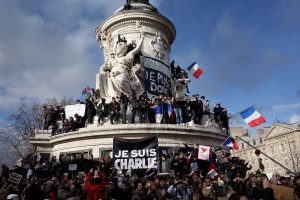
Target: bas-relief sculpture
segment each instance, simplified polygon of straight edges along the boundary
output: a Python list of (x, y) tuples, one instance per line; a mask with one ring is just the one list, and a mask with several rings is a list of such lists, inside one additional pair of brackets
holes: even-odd
[(153, 51), (156, 55), (156, 57), (160, 59), (160, 60), (164, 60), (165, 58), (166, 53), (168, 48), (168, 46), (164, 41), (161, 36), (161, 33), (159, 32), (157, 32), (153, 39), (152, 38), (151, 44)]
[(100, 97), (110, 100), (113, 97), (120, 96), (121, 92), (131, 97), (133, 93), (139, 94), (143, 91), (143, 87), (141, 82), (141, 78), (139, 74), (141, 70), (141, 66), (139, 63), (135, 63), (135, 57), (139, 51), (143, 43), (145, 33), (141, 32), (140, 40), (137, 45), (133, 44), (128, 45), (125, 37), (121, 38), (119, 35), (118, 41), (115, 45), (114, 50), (110, 52), (110, 55), (105, 58), (105, 63), (100, 67), (100, 72), (97, 76), (97, 87), (100, 91)]

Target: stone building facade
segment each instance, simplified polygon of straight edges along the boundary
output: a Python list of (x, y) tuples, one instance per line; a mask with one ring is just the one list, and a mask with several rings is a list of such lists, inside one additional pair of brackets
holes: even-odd
[[(238, 136), (240, 137), (254, 146), (262, 152), (263, 152), (293, 172), (300, 172), (300, 136), (299, 138), (300, 130), (300, 124), (289, 124), (275, 123), (271, 127), (260, 129), (255, 137), (250, 137), (246, 129), (240, 128), (232, 128), (232, 137)], [(259, 169), (258, 162), (258, 158), (255, 154), (255, 149), (246, 143), (238, 139), (239, 146), (239, 150), (234, 152), (233, 151), (233, 156), (237, 156), (245, 159), (253, 167), (252, 171)], [(281, 167), (265, 156), (260, 154), (259, 158), (262, 158), (262, 162), (265, 167), (264, 173), (278, 173), (281, 175), (286, 175), (288, 171)]]

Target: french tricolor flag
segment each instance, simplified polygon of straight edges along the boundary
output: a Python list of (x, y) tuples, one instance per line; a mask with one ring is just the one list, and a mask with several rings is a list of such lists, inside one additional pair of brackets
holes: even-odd
[(192, 73), (194, 74), (192, 75), (196, 78), (199, 78), (203, 72), (196, 62), (192, 63), (187, 69)]
[(228, 137), (227, 138), (223, 143), (223, 145), (224, 145), (233, 149), (234, 150), (238, 150), (239, 148), (239, 146), (237, 142), (230, 136)]
[(251, 107), (245, 110), (240, 113), (241, 116), (244, 120), (250, 127), (254, 127), (259, 125), (267, 121), (266, 120), (254, 107), (255, 106), (251, 106)]

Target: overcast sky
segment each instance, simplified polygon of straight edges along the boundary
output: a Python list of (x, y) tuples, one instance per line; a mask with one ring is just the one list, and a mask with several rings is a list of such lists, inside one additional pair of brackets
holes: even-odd
[[(177, 30), (177, 37), (172, 47), (171, 56), (183, 69), (196, 60), (205, 73), (198, 79), (192, 79), (190, 90), (211, 99), (213, 105), (219, 101), (232, 115), (255, 103), (257, 109), (266, 117), (267, 123), (260, 127), (271, 125), (274, 121), (274, 115), (283, 122), (295, 122), (300, 120), (300, 0), (251, 0), (246, 1), (234, 0), (191, 0), (187, 1), (179, 0), (149, 0), (152, 4), (158, 7), (159, 11), (173, 22)], [(95, 76), (103, 62), (103, 54), (95, 39), (94, 29), (115, 10), (124, 4), (126, 0), (0, 0), (0, 124), (6, 123), (6, 119), (22, 101), (31, 102), (42, 102), (52, 97), (72, 96), (76, 99), (80, 97), (82, 89), (88, 85), (94, 88), (95, 82)], [(246, 126), (237, 116), (230, 121), (233, 126)]]

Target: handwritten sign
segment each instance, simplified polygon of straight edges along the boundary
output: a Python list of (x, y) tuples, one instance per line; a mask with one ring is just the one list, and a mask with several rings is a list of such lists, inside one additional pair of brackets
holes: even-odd
[(85, 112), (85, 104), (76, 104), (74, 105), (67, 105), (65, 108), (65, 112), (66, 118), (73, 117), (74, 117), (75, 114), (78, 114), (80, 116), (84, 116)]
[(22, 175), (12, 172), (10, 175), (10, 176), (8, 180), (8, 181), (18, 184), (21, 182), (22, 176)]
[(77, 169), (77, 164), (69, 164), (69, 171), (76, 171)]

